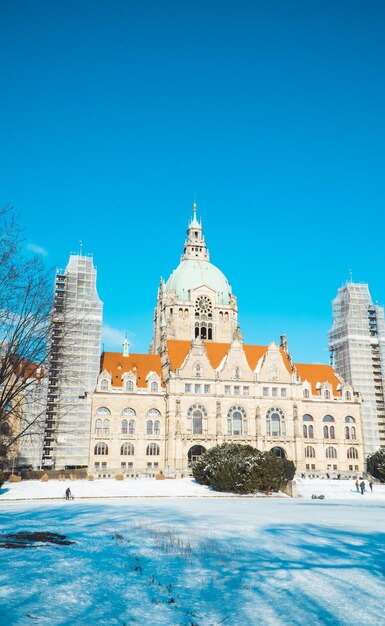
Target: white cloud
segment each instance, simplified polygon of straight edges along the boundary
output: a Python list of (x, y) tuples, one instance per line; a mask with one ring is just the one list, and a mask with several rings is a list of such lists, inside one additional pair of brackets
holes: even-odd
[[(102, 331), (102, 341), (104, 345), (105, 350), (117, 349), (120, 350), (122, 349), (122, 345), (125, 339), (125, 332), (117, 328), (116, 328), (104, 323)], [(133, 334), (128, 332), (128, 340), (130, 344), (130, 348), (133, 344), (132, 339)]]
[(27, 250), (34, 252), (36, 254), (44, 256), (47, 256), (48, 254), (47, 250), (44, 250), (46, 249), (42, 247), (34, 244), (32, 243), (27, 244)]

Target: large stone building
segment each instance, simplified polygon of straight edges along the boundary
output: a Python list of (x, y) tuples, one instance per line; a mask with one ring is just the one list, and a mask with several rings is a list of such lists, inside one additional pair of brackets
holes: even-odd
[(163, 471), (167, 474), (180, 475), (187, 472), (189, 463), (211, 446), (227, 441), (251, 444), (261, 450), (271, 450), (294, 461), (299, 471), (314, 476), (329, 472), (354, 474), (363, 470), (360, 396), (327, 365), (294, 363), (288, 351), (286, 338), (282, 335), (280, 345), (258, 346), (245, 344), (238, 323), (237, 301), (225, 276), (210, 260), (201, 225), (197, 220), (195, 204), (194, 215), (189, 225), (182, 259), (166, 283), (161, 281), (155, 306), (153, 339), (149, 354), (130, 354), (126, 341), (121, 352), (102, 353), (100, 373), (92, 401), (89, 468), (98, 476), (111, 476), (121, 471), (128, 475)]
[(385, 337), (384, 309), (377, 305), (373, 304), (367, 284), (348, 282), (338, 290), (338, 294), (333, 302), (333, 324), (329, 334), (329, 346), (332, 357), (332, 362), (336, 370), (345, 380), (350, 382), (362, 397), (362, 415), (364, 450), (365, 454), (373, 453), (381, 446), (385, 446)]

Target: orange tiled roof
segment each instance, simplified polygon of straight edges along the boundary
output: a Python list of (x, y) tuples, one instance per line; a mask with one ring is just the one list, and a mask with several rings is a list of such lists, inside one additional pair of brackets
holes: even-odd
[(302, 382), (306, 380), (311, 384), (313, 396), (319, 393), (316, 388), (316, 384), (319, 383), (329, 382), (332, 386), (333, 392), (333, 396), (340, 396), (337, 390), (337, 386), (341, 384), (340, 380), (337, 377), (335, 372), (331, 366), (322, 364), (302, 364), (296, 363), (295, 366), (298, 374), (301, 378)]
[(227, 343), (211, 342), (204, 342), (207, 354), (211, 364), (215, 370), (219, 366), (223, 359), (227, 354), (230, 346), (231, 345)]
[(131, 354), (127, 357), (123, 357), (122, 352), (104, 352), (101, 356), (101, 371), (106, 370), (111, 374), (112, 380), (112, 386), (122, 386), (122, 375), (127, 372), (131, 371), (136, 374), (137, 382), (137, 387), (147, 387), (146, 377), (150, 371), (156, 372), (163, 380), (160, 356), (151, 354)]
[(167, 349), (172, 371), (174, 371), (181, 367), (190, 349), (191, 345), (191, 340), (167, 340)]

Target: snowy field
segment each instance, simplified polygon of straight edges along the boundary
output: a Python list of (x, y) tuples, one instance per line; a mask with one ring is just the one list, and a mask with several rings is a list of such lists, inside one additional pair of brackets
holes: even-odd
[[(76, 499), (128, 497), (213, 497), (218, 498), (231, 496), (232, 494), (213, 492), (207, 487), (198, 484), (192, 479), (188, 478), (177, 480), (164, 480), (158, 481), (151, 478), (144, 478), (135, 480), (128, 479), (123, 481), (117, 481), (113, 479), (100, 479), (92, 482), (85, 480), (66, 481), (51, 480), (47, 482), (33, 481), (23, 481), (19, 483), (5, 483), (0, 491), (0, 503), (9, 500), (62, 499), (66, 488), (70, 487)], [(297, 483), (298, 495), (302, 497), (310, 497), (313, 493), (317, 495), (323, 494), (329, 499), (349, 498), (357, 500), (357, 494), (354, 481), (313, 479), (309, 480), (298, 479)], [(385, 503), (385, 485), (374, 485), (374, 493), (366, 493), (364, 498), (374, 500), (382, 499)], [(259, 494), (255, 497), (264, 496)], [(280, 497), (284, 497), (281, 493)]]
[[(373, 494), (356, 494), (353, 483), (346, 481), (298, 481), (301, 498), (255, 498), (213, 497), (213, 493), (188, 479), (181, 481), (147, 481), (94, 481), (5, 484), (0, 495), (0, 541), (3, 546), (13, 543), (5, 535), (20, 532), (49, 532), (64, 535), (74, 544), (64, 545), (36, 542), (22, 549), (0, 549), (0, 624), (12, 626), (86, 626), (113, 625), (220, 626), (265, 625), (270, 626), (385, 625), (384, 601), (385, 585), (385, 488), (375, 485)], [(68, 503), (60, 499), (68, 483), (77, 497)], [(325, 493), (325, 500), (311, 500), (311, 493)]]

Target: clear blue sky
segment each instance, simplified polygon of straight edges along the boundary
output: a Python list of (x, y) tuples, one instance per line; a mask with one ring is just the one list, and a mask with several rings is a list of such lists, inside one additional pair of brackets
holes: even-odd
[(0, 7), (0, 204), (14, 204), (26, 229), (27, 242), (47, 251), (46, 264), (63, 267), (82, 239), (85, 252), (93, 252), (98, 271), (98, 290), (105, 304), (106, 348), (114, 349), (114, 331), (128, 331), (133, 351), (146, 351), (152, 335), (152, 317), (160, 274), (166, 279), (178, 263), (195, 192), (213, 262), (224, 271), (238, 299), (240, 324), (247, 342), (265, 344), (285, 332), (295, 361), (327, 362), (327, 332), (331, 322), (331, 300), (352, 269), (354, 280), (368, 282), (374, 300), (385, 301), (384, 215), (385, 203), (385, 5), (384, 1), (210, 1), (178, 2), (114, 0), (104, 1), (1, 0)]

